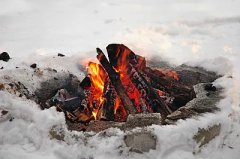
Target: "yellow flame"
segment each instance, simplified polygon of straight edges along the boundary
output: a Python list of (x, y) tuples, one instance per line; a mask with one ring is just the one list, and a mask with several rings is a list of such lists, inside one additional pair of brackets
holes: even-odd
[(96, 112), (92, 111), (92, 114), (94, 117), (96, 121), (97, 113)]

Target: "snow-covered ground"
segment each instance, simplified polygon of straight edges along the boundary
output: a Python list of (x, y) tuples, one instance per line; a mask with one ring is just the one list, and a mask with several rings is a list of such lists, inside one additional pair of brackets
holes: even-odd
[[(117, 135), (109, 138), (102, 138), (98, 136), (91, 137), (85, 146), (82, 141), (75, 141), (61, 142), (49, 139), (48, 132), (52, 126), (64, 123), (64, 116), (52, 109), (41, 111), (37, 109), (37, 105), (31, 102), (22, 100), (4, 92), (0, 91), (0, 108), (7, 108), (15, 118), (12, 122), (6, 121), (0, 123), (0, 159), (28, 158), (67, 159), (94, 158), (180, 158), (207, 158), (211, 159), (220, 158), (224, 159), (229, 158), (238, 159), (240, 155), (240, 114), (239, 105), (240, 59), (240, 12), (239, 7), (240, 1), (236, 0), (203, 0), (199, 1), (185, 0), (123, 0), (119, 1), (101, 0), (74, 0), (70, 1), (58, 0), (45, 1), (37, 0), (0, 0), (0, 53), (4, 51), (8, 52), (12, 58), (8, 63), (0, 61), (0, 68), (5, 67), (0, 72), (0, 76), (9, 75), (22, 82), (33, 90), (41, 79), (35, 78), (32, 82), (26, 72), (31, 71), (28, 64), (37, 63), (40, 68), (52, 68), (69, 70), (81, 78), (82, 74), (77, 67), (78, 62), (84, 58), (96, 58), (95, 47), (105, 48), (110, 43), (124, 43), (137, 53), (149, 57), (156, 54), (175, 64), (187, 62), (192, 65), (199, 65), (211, 70), (226, 74), (214, 84), (226, 87), (225, 98), (218, 104), (222, 111), (214, 116), (210, 114), (198, 118), (179, 122), (177, 127), (173, 126), (162, 127), (158, 126), (149, 127), (158, 137), (157, 150), (142, 154), (128, 153), (126, 146), (119, 148), (123, 141), (123, 132), (112, 128), (108, 133)], [(197, 151), (197, 145), (193, 142), (192, 137), (197, 130), (197, 126), (204, 128), (214, 123), (222, 123), (221, 134), (195, 155), (191, 152)], [(66, 54), (65, 58), (55, 57), (59, 52)], [(222, 56), (230, 60), (227, 62)], [(227, 78), (230, 74), (234, 78)], [(32, 83), (37, 83), (33, 87)], [(233, 66), (232, 70), (229, 65)]]

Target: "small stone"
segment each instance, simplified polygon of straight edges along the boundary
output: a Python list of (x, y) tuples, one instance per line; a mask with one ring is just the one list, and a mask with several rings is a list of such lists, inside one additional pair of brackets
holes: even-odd
[(58, 56), (62, 57), (66, 56), (60, 53), (58, 53)]
[(0, 54), (0, 60), (2, 60), (6, 62), (8, 62), (8, 61), (10, 58), (9, 54), (6, 52), (4, 52)]
[(54, 80), (58, 80), (58, 78), (54, 77)]
[(131, 148), (131, 150), (138, 153), (147, 152), (151, 149), (155, 150), (156, 148), (156, 136), (153, 135), (149, 132), (136, 132), (125, 136), (124, 139), (126, 146)]
[(147, 114), (129, 114), (129, 115), (126, 122), (126, 128), (132, 128), (141, 127), (150, 126), (154, 124), (157, 125), (161, 125), (162, 120), (161, 119), (160, 113), (151, 113)]
[(173, 120), (184, 119), (196, 114), (197, 113), (193, 111), (193, 110), (182, 107), (180, 108), (167, 116), (167, 119)]
[(199, 129), (198, 133), (194, 136), (194, 138), (199, 145), (200, 143), (200, 147), (201, 147), (206, 144), (214, 138), (220, 134), (221, 127), (220, 123), (219, 125), (215, 125), (206, 130), (204, 129)]
[(50, 133), (50, 138), (53, 139), (59, 140), (60, 141), (64, 141), (64, 139), (65, 135), (61, 132), (59, 132), (55, 130), (51, 129), (53, 130), (50, 130), (49, 135)]
[(37, 64), (35, 63), (29, 66), (32, 68), (36, 68), (37, 66)]
[(53, 69), (53, 72), (57, 73), (57, 70), (55, 69)]
[(107, 121), (103, 121), (97, 120), (95, 121), (91, 121), (89, 124), (89, 125), (86, 130), (87, 132), (94, 131), (92, 132), (97, 132), (97, 133), (107, 129), (110, 128), (118, 128), (122, 130), (124, 130), (124, 127), (125, 123), (123, 122), (119, 122)]
[(1, 67), (1, 69), (4, 69), (4, 67)]

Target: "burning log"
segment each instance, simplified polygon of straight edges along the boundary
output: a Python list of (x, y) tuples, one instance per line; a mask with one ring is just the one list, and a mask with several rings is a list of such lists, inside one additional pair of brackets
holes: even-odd
[(171, 111), (168, 107), (162, 100), (160, 97), (147, 81), (130, 63), (127, 67), (127, 74), (139, 91), (143, 99), (145, 99), (154, 112), (160, 112), (163, 119), (164, 120), (168, 114), (169, 115), (171, 112)]
[(134, 52), (124, 45), (122, 44), (109, 44), (106, 49), (107, 49), (109, 60), (112, 66), (116, 68), (117, 68), (122, 65), (122, 64), (127, 65), (130, 63), (132, 64), (134, 68), (141, 72), (146, 66), (146, 62), (145, 58), (135, 54)]
[(120, 75), (114, 70), (112, 66), (107, 59), (103, 52), (98, 47), (97, 49), (97, 53), (98, 53), (97, 57), (100, 62), (104, 68), (105, 70), (108, 74), (109, 78), (117, 93), (125, 109), (128, 113), (129, 114), (135, 114), (137, 111), (135, 107), (127, 94), (127, 93), (122, 84), (120, 80)]
[(154, 70), (148, 67), (147, 67), (142, 71), (148, 76), (149, 76), (152, 81), (152, 83), (155, 83), (152, 86), (157, 89), (163, 90), (164, 87), (164, 91), (167, 92), (170, 96), (174, 98), (173, 102), (173, 106), (172, 110), (175, 110), (180, 107), (185, 105), (185, 104), (191, 100), (196, 97), (194, 90), (194, 89), (187, 86), (185, 86), (179, 83), (172, 77), (164, 76), (164, 74), (161, 74), (158, 70)]
[(103, 116), (107, 119), (105, 120), (114, 121), (115, 117), (115, 107), (116, 99), (117, 95), (113, 85), (112, 85), (110, 81), (107, 82), (105, 82), (105, 88), (104, 93), (105, 91), (104, 96), (107, 100), (108, 99), (104, 104), (103, 107), (102, 116)]
[(137, 88), (141, 95), (143, 99), (145, 99), (148, 103), (154, 112), (160, 112), (162, 116), (163, 119), (165, 119), (167, 115), (171, 113), (171, 111), (168, 107), (162, 100), (160, 97), (151, 86), (149, 83), (140, 72), (146, 68), (146, 64), (145, 59), (140, 56), (138, 56), (130, 50), (130, 49), (123, 45), (113, 44), (111, 44), (107, 46), (108, 56), (111, 63), (115, 68), (125, 75), (127, 75), (131, 80)]

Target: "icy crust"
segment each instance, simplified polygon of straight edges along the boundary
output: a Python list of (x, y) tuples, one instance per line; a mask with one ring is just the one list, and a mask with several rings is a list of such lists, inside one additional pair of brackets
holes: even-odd
[[(142, 154), (131, 152), (124, 142), (124, 136), (131, 133), (144, 131), (140, 128), (124, 132), (116, 128), (111, 128), (105, 131), (96, 134), (92, 132), (88, 133), (69, 131), (67, 130), (63, 113), (59, 113), (53, 108), (48, 109), (41, 111), (36, 103), (29, 100), (24, 100), (21, 98), (2, 91), (0, 91), (0, 109), (8, 110), (11, 116), (0, 120), (0, 159), (6, 158), (10, 159), (17, 158), (45, 158), (76, 159), (85, 158), (87, 159), (114, 158), (181, 158), (185, 157), (192, 158), (194, 157), (199, 158), (209, 156), (209, 152), (214, 152), (223, 146), (227, 135), (231, 130), (232, 118), (231, 120), (232, 109), (237, 103), (237, 91), (234, 79), (228, 78), (229, 72), (225, 72), (225, 76), (218, 79), (214, 82), (214, 86), (221, 87), (225, 90), (222, 94), (224, 98), (217, 104), (221, 111), (216, 112), (215, 114), (207, 113), (200, 116), (184, 120), (178, 120), (176, 125), (168, 125), (164, 126), (154, 125), (143, 129), (150, 132), (157, 137), (157, 143), (156, 150), (151, 150)], [(206, 129), (217, 124), (221, 124), (221, 130), (220, 135), (213, 140), (204, 148), (202, 148), (201, 153), (193, 154), (195, 152), (199, 152), (199, 146), (193, 138), (199, 129)], [(8, 75), (15, 79), (20, 80), (28, 87), (32, 86), (27, 79), (31, 76), (22, 75), (21, 71), (13, 69), (1, 71), (1, 76)], [(55, 139), (50, 139), (49, 132), (53, 129), (58, 132), (64, 132), (64, 141), (59, 141)], [(34, 83), (38, 83), (39, 79), (35, 78)], [(28, 64), (22, 64), (27, 70)], [(13, 117), (15, 119), (8, 120)]]

